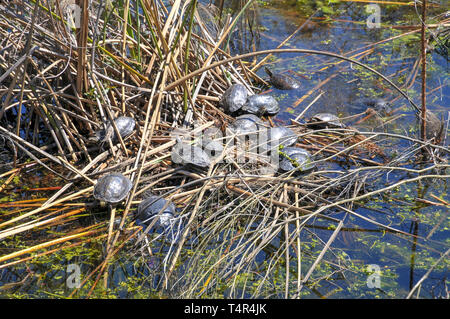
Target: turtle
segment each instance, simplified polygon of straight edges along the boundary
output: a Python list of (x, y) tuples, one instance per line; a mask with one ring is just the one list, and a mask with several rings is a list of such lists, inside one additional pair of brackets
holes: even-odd
[(388, 115), (392, 113), (392, 109), (390, 104), (386, 99), (380, 98), (373, 98), (375, 99), (368, 98), (363, 101), (364, 104), (374, 109), (382, 114)]
[(235, 121), (227, 128), (232, 132), (230, 133), (239, 134), (254, 133), (258, 131), (264, 124), (262, 120), (257, 116), (253, 114), (245, 114), (237, 117), (236, 117)]
[(111, 173), (100, 178), (97, 182), (94, 187), (93, 196), (98, 200), (111, 204), (117, 203), (123, 200), (128, 194), (132, 187), (132, 182), (128, 178), (123, 175), (119, 173)]
[[(122, 116), (115, 119), (114, 122), (119, 132), (121, 137), (124, 138), (132, 134), (134, 131), (136, 125), (136, 121), (130, 117)], [(106, 141), (110, 136), (113, 141), (118, 141), (113, 125), (110, 122), (107, 126), (106, 130), (103, 129), (95, 132), (95, 136), (91, 139), (94, 141), (98, 141), (102, 142)]]
[(219, 105), (223, 107), (227, 113), (233, 113), (239, 110), (244, 105), (247, 100), (248, 92), (244, 85), (238, 83), (230, 86), (224, 93), (219, 101)]
[(336, 115), (328, 113), (318, 113), (313, 116), (308, 122), (309, 126), (320, 129), (323, 128), (344, 128), (345, 126)]
[(177, 137), (177, 144), (173, 147), (171, 155), (172, 161), (179, 164), (185, 164), (183, 165), (190, 164), (199, 167), (205, 168), (210, 166), (211, 162), (209, 157), (200, 147), (183, 142)]
[(245, 114), (237, 117), (235, 121), (227, 127), (226, 132), (225, 144), (238, 146), (240, 150), (246, 149), (247, 151), (254, 152), (258, 146), (258, 138), (261, 133), (265, 131), (265, 125), (263, 121), (257, 116), (253, 114)]
[(439, 119), (435, 114), (428, 110), (426, 112), (426, 136), (427, 140), (435, 139), (436, 142), (440, 142), (440, 141), (442, 137), (444, 126), (444, 121)]
[(137, 211), (137, 218), (144, 224), (148, 226), (151, 222), (151, 221), (155, 216), (159, 216), (157, 223), (158, 226), (166, 227), (170, 227), (172, 225), (171, 221), (174, 217), (176, 209), (175, 205), (171, 202), (161, 197), (154, 195), (150, 195), (139, 204)]
[(270, 78), (270, 83), (276, 88), (282, 90), (295, 90), (300, 88), (301, 86), (300, 82), (290, 76), (278, 73), (274, 73), (269, 69), (266, 66), (265, 71), (269, 76)]
[(263, 115), (267, 114), (270, 115), (274, 115), (280, 111), (280, 108), (276, 99), (270, 95), (263, 94), (259, 95), (252, 95), (248, 97), (246, 103), (242, 106), (241, 110), (248, 113), (259, 115)]
[(196, 145), (202, 147), (205, 152), (212, 158), (219, 156), (222, 152), (224, 147), (223, 146), (223, 135), (221, 130), (217, 127), (210, 127), (202, 132), (202, 137), (199, 141), (200, 145)]
[(262, 149), (271, 150), (280, 146), (284, 147), (288, 147), (296, 143), (297, 139), (297, 135), (290, 129), (286, 127), (281, 126), (279, 127), (274, 127), (267, 130), (266, 137), (261, 133), (260, 140), (260, 145)]
[(281, 159), (279, 163), (279, 168), (283, 171), (290, 171), (294, 169), (298, 169), (301, 172), (309, 171), (315, 167), (315, 166), (312, 162), (311, 154), (306, 150), (296, 147), (285, 147), (280, 150), (280, 157)]

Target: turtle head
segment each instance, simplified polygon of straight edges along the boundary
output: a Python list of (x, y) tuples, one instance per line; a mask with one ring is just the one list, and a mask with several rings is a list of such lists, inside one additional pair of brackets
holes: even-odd
[(392, 109), (391, 104), (387, 101), (383, 99), (380, 99), (375, 102), (375, 106), (376, 110), (383, 113), (384, 114), (389, 115), (392, 113)]

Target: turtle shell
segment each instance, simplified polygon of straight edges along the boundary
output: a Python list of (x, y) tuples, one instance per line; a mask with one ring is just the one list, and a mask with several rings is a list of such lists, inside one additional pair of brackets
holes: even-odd
[(310, 154), (308, 151), (301, 148), (293, 147), (285, 147), (280, 152), (280, 157), (279, 168), (283, 171), (290, 171), (296, 169), (302, 172), (309, 171), (316, 166), (312, 163), (311, 164), (312, 159)]
[(270, 70), (267, 68), (265, 68), (266, 73), (269, 75), (270, 79), (270, 83), (276, 88), (282, 90), (290, 90), (299, 89), (301, 86), (300, 82), (290, 76), (278, 73), (274, 73)]
[(435, 114), (428, 110), (426, 112), (426, 138), (429, 140), (434, 138), (438, 141), (442, 140), (441, 139), (444, 127), (444, 122), (438, 118)]
[(131, 181), (126, 177), (119, 173), (111, 173), (111, 174), (101, 177), (97, 182), (94, 188), (93, 195), (97, 200), (103, 201), (109, 203), (117, 203), (123, 200), (128, 194), (132, 187)]
[(270, 115), (274, 115), (280, 111), (280, 108), (277, 101), (273, 96), (269, 95), (253, 95), (248, 97), (246, 103), (242, 107), (242, 111), (258, 115), (263, 115), (267, 114)]
[(232, 113), (238, 111), (245, 103), (247, 99), (248, 93), (247, 89), (241, 84), (237, 83), (232, 85), (225, 91), (220, 100), (219, 103), (228, 113)]
[(119, 117), (114, 121), (119, 132), (122, 138), (132, 134), (135, 128), (136, 123), (134, 119), (130, 117), (121, 116), (123, 117)]
[(179, 164), (189, 164), (200, 167), (209, 167), (211, 163), (209, 156), (199, 147), (186, 143), (182, 142), (178, 142), (173, 148), (171, 153), (172, 161)]
[(345, 127), (345, 126), (336, 115), (328, 113), (319, 113), (315, 115), (314, 115), (309, 122), (311, 125), (312, 123), (314, 127), (321, 128), (341, 128)]
[(262, 135), (260, 140), (260, 144), (262, 148), (267, 150), (271, 150), (280, 146), (287, 147), (292, 145), (296, 143), (297, 139), (297, 135), (290, 129), (286, 127), (273, 127), (268, 130), (266, 138)]
[(228, 127), (231, 131), (231, 133), (238, 134), (254, 133), (258, 131), (264, 124), (262, 120), (258, 117), (256, 115), (250, 114), (243, 114), (245, 115), (238, 116), (235, 121)]
[[(136, 124), (135, 120), (130, 117), (122, 116), (115, 119), (114, 122), (119, 132), (121, 137), (124, 138), (132, 134), (134, 131)], [(95, 140), (104, 142), (110, 135), (113, 141), (117, 141), (118, 139), (113, 128), (112, 124), (108, 124), (106, 130), (100, 130), (95, 133)]]
[[(137, 213), (137, 217), (143, 224), (150, 225), (151, 221), (155, 216), (159, 216), (157, 223), (158, 226), (167, 227), (171, 226), (171, 221), (174, 217), (175, 212), (176, 208), (174, 204), (170, 202), (159, 196), (151, 195), (141, 202), (138, 207)], [(167, 206), (164, 210), (162, 209)]]
[(254, 152), (258, 146), (258, 141), (260, 134), (264, 134), (266, 130), (264, 129), (265, 125), (261, 119), (255, 115), (251, 114), (246, 114), (237, 117), (235, 121), (227, 127), (226, 134), (227, 134), (225, 142), (227, 144), (231, 142), (233, 138), (232, 145), (236, 145), (242, 150), (246, 149), (246, 151), (250, 152)]

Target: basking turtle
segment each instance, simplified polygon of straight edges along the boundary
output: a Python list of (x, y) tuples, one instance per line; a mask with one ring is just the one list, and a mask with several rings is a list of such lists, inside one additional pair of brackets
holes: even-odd
[(271, 150), (280, 146), (284, 147), (288, 147), (296, 143), (297, 139), (297, 135), (290, 129), (286, 127), (274, 127), (267, 130), (267, 136), (261, 135), (260, 141), (260, 145), (263, 149), (267, 150)]
[(279, 163), (279, 168), (283, 171), (290, 171), (296, 169), (302, 172), (308, 171), (314, 168), (316, 166), (312, 163), (312, 159), (310, 153), (306, 150), (296, 147), (286, 147), (280, 150), (280, 157), (281, 159)]
[(211, 161), (208, 155), (199, 147), (183, 142), (177, 137), (177, 144), (173, 147), (171, 155), (172, 161), (179, 164), (185, 164), (183, 165), (190, 164), (196, 166), (205, 168), (210, 166)]
[(227, 127), (226, 131), (226, 135), (225, 144), (237, 145), (239, 150), (244, 150), (251, 152), (257, 151), (258, 143), (258, 139), (260, 134), (264, 134), (265, 129), (265, 124), (260, 118), (253, 114), (243, 114), (245, 115), (238, 116), (234, 122)]
[(144, 225), (149, 225), (154, 217), (158, 216), (157, 226), (165, 227), (171, 227), (171, 221), (174, 217), (175, 212), (176, 208), (174, 204), (170, 202), (159, 196), (151, 195), (141, 202), (138, 207), (137, 212), (137, 217)]
[(426, 112), (426, 137), (428, 140), (435, 139), (436, 142), (440, 142), (440, 141), (442, 137), (444, 126), (444, 122), (438, 118), (435, 114), (428, 110)]
[(392, 109), (390, 104), (387, 100), (380, 98), (376, 98), (372, 99), (366, 99), (363, 101), (365, 105), (374, 109), (382, 114), (388, 115), (392, 113)]
[(198, 142), (198, 146), (203, 148), (203, 149), (210, 158), (215, 158), (221, 154), (224, 148), (223, 143), (223, 136), (222, 132), (219, 128), (215, 127), (210, 127), (202, 132), (202, 138)]
[(241, 134), (256, 133), (260, 128), (264, 126), (264, 124), (262, 120), (257, 116), (253, 114), (243, 114), (245, 115), (238, 116), (235, 120), (228, 128), (231, 132), (232, 133), (237, 134)]
[(275, 88), (283, 90), (290, 90), (299, 89), (301, 86), (300, 82), (290, 76), (278, 73), (274, 73), (269, 69), (266, 66), (265, 70), (267, 74), (268, 74), (270, 78), (270, 82)]
[(340, 120), (338, 116), (328, 113), (319, 113), (315, 115), (308, 121), (308, 125), (314, 128), (320, 129), (325, 128), (344, 128), (345, 126)]
[(238, 83), (230, 86), (224, 93), (219, 101), (219, 105), (223, 107), (228, 113), (232, 113), (238, 111), (245, 103), (247, 99), (248, 92), (244, 85)]
[[(134, 131), (136, 123), (134, 119), (130, 117), (122, 116), (115, 119), (114, 122), (119, 132), (121, 137), (124, 138), (132, 134)], [(95, 132), (95, 136), (91, 139), (94, 141), (102, 142), (106, 141), (110, 136), (113, 141), (118, 141), (113, 125), (110, 122), (107, 126), (106, 130), (100, 130)]]
[(112, 173), (107, 175), (100, 178), (97, 182), (94, 188), (93, 195), (97, 200), (103, 201), (109, 204), (117, 203), (123, 200), (128, 194), (132, 187), (131, 181), (126, 177), (119, 173)]
[(270, 115), (274, 115), (280, 111), (280, 108), (277, 101), (273, 96), (269, 95), (253, 95), (248, 97), (246, 103), (242, 107), (242, 111), (262, 116), (266, 114)]

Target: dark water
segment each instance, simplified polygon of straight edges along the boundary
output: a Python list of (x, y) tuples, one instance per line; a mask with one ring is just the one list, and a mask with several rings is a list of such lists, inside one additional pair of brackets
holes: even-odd
[[(450, 246), (450, 225), (448, 206), (426, 206), (416, 198), (431, 199), (432, 194), (448, 202), (448, 179), (425, 180), (403, 185), (352, 207), (356, 213), (404, 232), (416, 235), (418, 239), (389, 232), (367, 221), (337, 210), (329, 212), (330, 216), (344, 220), (345, 224), (333, 245), (333, 254), (338, 255), (335, 260), (346, 260), (347, 272), (333, 272), (333, 264), (328, 264), (317, 270), (317, 276), (326, 274), (329, 278), (319, 281), (319, 286), (301, 290), (303, 298), (317, 298), (328, 296), (335, 298), (403, 298), (414, 285)], [(352, 56), (371, 49), (360, 61), (374, 68), (402, 87), (411, 75), (420, 51), (419, 32), (405, 38), (385, 42), (372, 47), (370, 45), (411, 30), (386, 28), (387, 25), (419, 25), (419, 20), (413, 6), (381, 6), (381, 28), (368, 29), (366, 23), (369, 14), (365, 10), (366, 4), (345, 2), (321, 9), (312, 1), (269, 1), (258, 9), (255, 28), (258, 28), (256, 45), (259, 50), (274, 48), (314, 14), (314, 18), (283, 47), (321, 50)], [(303, 54), (281, 54), (273, 57), (268, 66), (279, 72), (285, 72), (301, 81), (303, 87), (294, 93), (272, 89), (271, 93), (279, 99), (282, 110), (275, 118), (275, 122), (286, 123), (295, 118), (322, 92), (321, 96), (300, 121), (320, 112), (328, 112), (344, 117), (364, 112), (368, 106), (361, 102), (364, 98), (381, 97), (391, 101), (396, 119), (385, 125), (380, 117), (356, 126), (362, 130), (395, 133), (418, 137), (419, 129), (413, 109), (404, 98), (385, 82), (357, 66), (328, 57)], [(161, 281), (161, 268), (167, 248), (161, 248), (160, 257), (144, 260), (124, 254), (111, 270), (113, 296), (124, 298), (157, 296), (157, 286)], [(448, 118), (450, 91), (448, 84), (448, 59), (434, 51), (429, 56), (429, 71), (427, 75), (428, 108), (440, 117)], [(50, 297), (67, 295), (71, 292), (64, 284), (65, 265), (75, 260), (60, 255), (57, 260), (62, 266), (49, 272), (44, 260), (33, 269), (59, 279), (48, 279), (41, 287), (37, 281), (17, 291), (15, 297), (31, 293), (35, 296)], [(447, 257), (435, 267), (421, 288), (421, 298), (448, 298), (449, 261)], [(414, 176), (407, 172), (394, 171), (387, 174), (374, 176), (366, 182), (368, 190), (389, 185)], [(319, 220), (306, 232), (302, 232), (302, 242), (313, 243), (319, 239), (326, 242), (331, 234), (325, 222)], [(0, 270), (0, 285), (22, 280), (27, 273), (28, 269), (19, 267)], [(79, 261), (84, 260), (83, 273), (100, 260), (95, 254), (104, 248), (96, 245), (90, 247), (92, 253), (75, 257)], [(391, 154), (406, 152), (410, 146), (407, 140), (386, 139), (384, 144)], [(262, 265), (281, 245), (283, 238), (277, 237), (256, 259)], [(366, 269), (369, 264), (381, 270), (380, 286), (369, 287), (367, 283), (371, 272)], [(417, 79), (407, 92), (416, 104), (420, 104), (420, 71)], [(312, 243), (307, 250), (310, 255), (304, 258), (310, 265), (322, 248), (314, 249)], [(283, 297), (283, 291), (275, 289), (257, 297)], [(245, 45), (230, 44), (235, 53), (245, 51)], [(413, 163), (405, 161), (404, 168), (418, 168)], [(130, 289), (134, 281), (143, 284), (134, 290)], [(261, 68), (257, 73), (264, 78), (268, 78)], [(434, 14), (445, 11), (439, 7)], [(144, 285), (138, 278), (146, 278)], [(292, 262), (291, 267), (295, 270), (296, 264)], [(282, 275), (278, 280), (284, 282)]]

